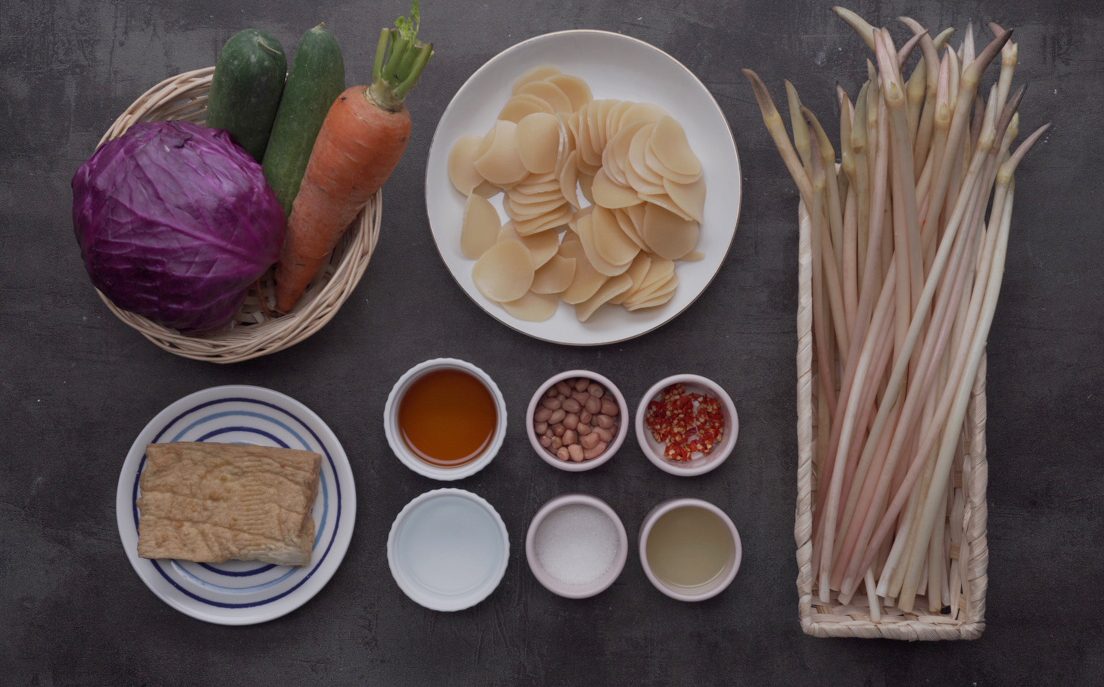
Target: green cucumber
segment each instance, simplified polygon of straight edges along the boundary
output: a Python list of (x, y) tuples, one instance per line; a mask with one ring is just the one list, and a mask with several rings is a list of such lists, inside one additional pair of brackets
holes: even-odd
[(316, 137), (333, 102), (345, 89), (344, 65), (341, 50), (335, 38), (325, 28), (323, 23), (305, 32), (301, 39), (284, 89), (263, 160), (263, 170), (286, 215), (290, 215), (293, 201), (297, 194), (311, 154)]
[(262, 160), (283, 89), (286, 75), (286, 59), (280, 42), (265, 31), (246, 29), (232, 36), (225, 44), (218, 58), (208, 98), (207, 127), (226, 129), (233, 139), (258, 161)]

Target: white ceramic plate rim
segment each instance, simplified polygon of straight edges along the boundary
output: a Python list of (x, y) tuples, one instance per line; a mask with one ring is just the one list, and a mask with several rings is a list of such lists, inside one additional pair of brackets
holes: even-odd
[[(411, 600), (430, 610), (445, 612), (462, 611), (477, 605), (491, 595), (498, 587), (504, 577), (509, 561), (509, 536), (504, 522), (495, 508), (483, 498), (467, 490), (449, 487), (432, 490), (421, 494), (408, 502), (395, 518), (389, 531), (386, 547), (389, 568), (397, 585)], [(489, 577), (468, 595), (457, 598), (449, 598), (436, 596), (410, 581), (408, 575), (398, 566), (395, 548), (400, 528), (411, 513), (429, 501), (448, 496), (458, 497), (472, 502), (488, 513), (496, 525), (502, 540), (503, 548), (501, 560)]]
[[(579, 29), (547, 33), (532, 37), (507, 48), (486, 62), (469, 77), (454, 96), (440, 118), (432, 139), (427, 163), (425, 184), (427, 215), (438, 252), (458, 285), (477, 305), (499, 322), (520, 333), (546, 342), (579, 346), (597, 346), (622, 342), (645, 335), (678, 317), (693, 304), (710, 285), (723, 266), (735, 235), (742, 203), (742, 170), (734, 138), (724, 113), (709, 90), (687, 67), (665, 51), (642, 40), (623, 34), (591, 29)], [(627, 324), (618, 324), (605, 336), (596, 335), (584, 324), (579, 324), (572, 336), (541, 333), (548, 322), (533, 323), (514, 318), (498, 305), (487, 300), (469, 281), (473, 262), (451, 258), (441, 244), (446, 241), (459, 245), (459, 213), (451, 225), (435, 211), (434, 193), (456, 193), (447, 177), (447, 156), (453, 140), (443, 140), (442, 132), (472, 83), (479, 76), (501, 62), (518, 57), (538, 44), (572, 36), (593, 36), (651, 51), (680, 69), (691, 84), (699, 88), (710, 108), (723, 126), (724, 136), (711, 132), (717, 144), (731, 148), (734, 179), (723, 178), (720, 184), (733, 184), (733, 188), (719, 186), (707, 197), (706, 215), (721, 193), (735, 198), (731, 227), (721, 225), (702, 229), (728, 233), (723, 249), (715, 252), (718, 257), (678, 266), (680, 271), (706, 268), (715, 261), (711, 272), (698, 289), (688, 295), (685, 289), (666, 305), (645, 313), (629, 313), (635, 317)], [(650, 99), (645, 93), (640, 100)]]
[[(129, 450), (120, 472), (116, 498), (117, 525), (124, 550), (133, 568), (145, 585), (159, 598), (174, 609), (199, 620), (219, 625), (247, 625), (267, 622), (292, 612), (314, 597), (329, 581), (340, 565), (349, 547), (356, 518), (356, 493), (351, 467), (345, 452), (337, 437), (321, 418), (305, 405), (286, 395), (268, 388), (246, 385), (223, 385), (204, 389), (180, 398), (155, 415), (140, 432)], [(209, 606), (166, 590), (164, 582), (153, 569), (151, 561), (139, 557), (137, 551), (137, 536), (132, 522), (133, 496), (132, 486), (138, 467), (148, 445), (163, 426), (192, 406), (229, 397), (237, 397), (266, 402), (292, 411), (310, 425), (331, 454), (335, 478), (344, 490), (340, 514), (345, 523), (335, 534), (329, 553), (312, 575), (293, 591), (282, 598), (260, 606), (232, 609)]]

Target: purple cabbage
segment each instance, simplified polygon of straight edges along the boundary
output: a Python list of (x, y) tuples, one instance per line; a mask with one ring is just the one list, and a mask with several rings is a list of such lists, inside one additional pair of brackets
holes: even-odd
[(167, 327), (186, 332), (208, 331), (227, 325), (240, 308), (250, 286), (278, 259), (285, 234), (285, 217), (277, 198), (266, 182), (261, 166), (243, 149), (232, 142), (228, 132), (181, 121), (134, 124), (122, 137), (106, 143), (78, 169), (72, 181), (74, 228), (85, 266), (95, 286), (119, 307), (144, 316)]

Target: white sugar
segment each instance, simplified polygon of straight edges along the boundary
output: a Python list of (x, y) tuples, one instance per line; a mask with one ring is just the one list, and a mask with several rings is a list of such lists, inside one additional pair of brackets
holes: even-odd
[(572, 504), (554, 510), (540, 524), (534, 543), (539, 563), (549, 575), (567, 584), (588, 584), (597, 581), (614, 565), (619, 550), (619, 536), (615, 525), (605, 513), (589, 505)]

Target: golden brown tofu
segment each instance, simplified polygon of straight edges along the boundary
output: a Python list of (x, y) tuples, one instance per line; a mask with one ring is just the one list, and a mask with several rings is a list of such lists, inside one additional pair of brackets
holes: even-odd
[(262, 561), (276, 564), (299, 566), (309, 565), (315, 530), (311, 512), (318, 491), (321, 455), (308, 451), (233, 444), (180, 442), (147, 446), (147, 462), (141, 477), (138, 504), (140, 515), (138, 551), (143, 558), (168, 558), (198, 562), (217, 563), (233, 559)]

